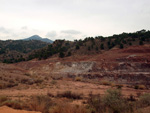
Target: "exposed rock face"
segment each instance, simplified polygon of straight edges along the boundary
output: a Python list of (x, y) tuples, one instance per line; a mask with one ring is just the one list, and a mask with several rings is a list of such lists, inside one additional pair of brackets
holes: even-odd
[(106, 79), (111, 81), (115, 81), (119, 83), (141, 83), (150, 84), (150, 55), (149, 51), (150, 46), (144, 46), (134, 47), (135, 46), (128, 48), (121, 50), (123, 49), (118, 49), (105, 52), (106, 53), (96, 55), (83, 57), (84, 56), (79, 56), (74, 59), (73, 57), (61, 59), (56, 58), (52, 58), (47, 60), (39, 61), (32, 61), (21, 64), (21, 63), (16, 65), (19, 66), (26, 67), (23, 69), (26, 69), (32, 75), (47, 76), (58, 77), (56, 76), (63, 77), (69, 77), (73, 78), (77, 76), (81, 76), (85, 78), (103, 80), (101, 79)]

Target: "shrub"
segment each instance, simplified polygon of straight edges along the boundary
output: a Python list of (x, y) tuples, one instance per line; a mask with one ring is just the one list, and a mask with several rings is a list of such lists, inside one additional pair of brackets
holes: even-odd
[(88, 107), (89, 111), (93, 113), (98, 112), (99, 113), (103, 112), (104, 108), (103, 110), (104, 106), (101, 99), (100, 95), (94, 95), (91, 93), (90, 92), (89, 97), (87, 102), (89, 106)]
[(22, 103), (20, 101), (14, 100), (8, 100), (6, 101), (1, 104), (15, 109), (22, 109)]
[(14, 87), (18, 85), (18, 83), (9, 83), (5, 85), (7, 86), (5, 87), (9, 88)]
[(135, 84), (134, 89), (139, 89), (138, 85), (136, 85)]
[(45, 80), (39, 79), (37, 79), (36, 78), (35, 83), (40, 84)]
[(39, 96), (32, 96), (31, 102), (28, 104), (29, 110), (38, 111), (42, 112), (43, 113), (48, 113), (49, 112), (49, 108), (53, 105), (51, 100), (50, 97), (41, 95)]
[(116, 89), (117, 90), (110, 89), (108, 90), (107, 91), (105, 95), (104, 94), (103, 100), (102, 100), (105, 107), (105, 111), (106, 109), (110, 109), (108, 110), (114, 113), (121, 113), (126, 112), (130, 110), (129, 106), (126, 100), (122, 98), (122, 96), (121, 91)]
[(53, 94), (48, 91), (47, 94), (47, 96), (51, 97), (55, 97)]
[(146, 89), (145, 85), (135, 85), (134, 88), (137, 89), (142, 89), (140, 90)]
[(124, 86), (122, 84), (119, 84), (115, 86), (118, 88), (116, 89), (120, 89)]
[(1, 83), (0, 84), (0, 89), (4, 89), (5, 87), (5, 85)]
[(141, 107), (145, 107), (150, 106), (150, 93), (146, 93), (142, 95), (141, 95), (139, 99), (139, 104)]
[(105, 85), (111, 85), (111, 82), (106, 80), (102, 80), (101, 82), (100, 80), (100, 84)]
[(136, 101), (135, 97), (131, 94), (129, 98), (128, 97), (128, 101)]
[(5, 96), (0, 96), (0, 107), (3, 103), (4, 102), (8, 100), (9, 99)]
[(82, 77), (75, 77), (75, 81), (82, 81)]
[(146, 89), (145, 85), (139, 85), (139, 87), (138, 85), (139, 89)]
[(57, 82), (56, 80), (52, 80), (51, 83), (52, 84), (54, 85), (58, 83)]
[(62, 93), (58, 93), (57, 96), (58, 97), (65, 97), (71, 99), (82, 99), (82, 94), (73, 93), (70, 91), (66, 91)]

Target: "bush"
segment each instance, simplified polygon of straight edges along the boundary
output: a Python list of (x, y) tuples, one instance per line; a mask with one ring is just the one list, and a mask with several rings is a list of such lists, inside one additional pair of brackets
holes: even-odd
[(62, 93), (58, 93), (57, 96), (58, 97), (65, 97), (71, 99), (82, 99), (82, 94), (79, 94), (73, 93), (70, 91), (66, 91)]
[(41, 95), (39, 96), (32, 96), (31, 102), (28, 104), (29, 110), (35, 111), (39, 111), (43, 113), (48, 113), (49, 112), (49, 108), (53, 105), (51, 100), (50, 97)]
[(102, 80), (101, 82), (100, 80), (100, 84), (105, 85), (111, 85), (111, 82), (106, 80)]
[(142, 95), (141, 95), (139, 99), (139, 103), (140, 107), (145, 107), (150, 106), (150, 93), (146, 93)]
[(145, 85), (135, 85), (134, 88), (137, 89), (142, 89), (140, 90), (146, 89)]
[(140, 90), (141, 88), (142, 90), (147, 88), (144, 86), (146, 85), (140, 85), (138, 86)]
[(115, 86), (118, 88), (116, 89), (120, 89), (124, 86), (122, 84), (119, 84)]
[(15, 109), (22, 109), (22, 103), (20, 101), (14, 100), (8, 100), (2, 103), (3, 107), (4, 105)]
[(75, 81), (82, 81), (82, 77), (75, 77)]
[(126, 113), (133, 112), (133, 104), (128, 102), (127, 100), (123, 98), (120, 90), (116, 89), (109, 89), (109, 91), (108, 89), (103, 97), (100, 97), (100, 95), (93, 95), (91, 94), (90, 93), (89, 98), (87, 102), (89, 106), (87, 106), (88, 108), (91, 112), (92, 113)]
[(116, 89), (117, 90), (110, 89), (108, 90), (107, 91), (102, 101), (103, 101), (104, 107), (105, 105), (105, 111), (107, 109), (112, 112), (115, 113), (121, 113), (126, 112), (130, 110), (129, 106), (126, 100), (122, 98), (122, 96), (121, 91)]
[(52, 84), (54, 85), (58, 83), (57, 82), (56, 80), (52, 80), (51, 83)]
[(7, 86), (5, 87), (9, 88), (13, 87), (18, 86), (18, 83), (9, 83), (5, 85)]
[(0, 89), (4, 89), (5, 87), (5, 85), (1, 83), (0, 84)]
[(100, 95), (94, 95), (91, 93), (90, 92), (89, 97), (87, 102), (89, 106), (88, 107), (89, 110), (93, 113), (98, 112), (99, 113), (103, 112), (104, 108), (103, 110), (104, 106), (101, 99)]
[(5, 96), (0, 96), (0, 107), (3, 103), (4, 102), (8, 100), (9, 99)]
[(37, 79), (36, 78), (35, 83), (40, 84), (45, 80), (39, 79)]

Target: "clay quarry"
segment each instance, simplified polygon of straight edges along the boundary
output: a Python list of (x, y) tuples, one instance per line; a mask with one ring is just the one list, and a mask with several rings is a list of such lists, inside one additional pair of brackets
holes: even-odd
[[(49, 111), (42, 111), (42, 108), (39, 109), (32, 106), (24, 107), (19, 104), (26, 103), (30, 103), (33, 98), (35, 98), (31, 96), (47, 96), (56, 104), (65, 103), (72, 107), (72, 110), (76, 109), (72, 106), (80, 106), (84, 107), (89, 104), (87, 101), (90, 94), (95, 95), (100, 95), (102, 96), (106, 94), (107, 90), (112, 89), (116, 90), (117, 89), (121, 91), (123, 98), (136, 100), (139, 99), (139, 96), (146, 93), (150, 93), (150, 45), (144, 45), (142, 46), (131, 46), (127, 48), (122, 49), (114, 48), (108, 51), (105, 51), (101, 54), (94, 55), (72, 56), (65, 58), (52, 57), (45, 60), (34, 60), (17, 63), (11, 64), (0, 64), (0, 91), (1, 101), (9, 98), (13, 102), (5, 102), (1, 104), (18, 109), (23, 109), (30, 112), (30, 110), (46, 113)], [(0, 108), (0, 113), (8, 112), (11, 108), (4, 107)], [(67, 93), (76, 95), (75, 97), (71, 97), (71, 100), (62, 93)], [(13, 111), (9, 113), (27, 113), (25, 112), (17, 111), (11, 110)], [(87, 112), (84, 109), (79, 107), (81, 113)], [(59, 113), (59, 111), (55, 110), (48, 113)], [(63, 112), (69, 113), (71, 112), (64, 111)], [(100, 111), (94, 111), (100, 113)], [(15, 101), (17, 103), (12, 103)], [(79, 113), (77, 111), (74, 113)], [(61, 107), (58, 109), (62, 109)]]

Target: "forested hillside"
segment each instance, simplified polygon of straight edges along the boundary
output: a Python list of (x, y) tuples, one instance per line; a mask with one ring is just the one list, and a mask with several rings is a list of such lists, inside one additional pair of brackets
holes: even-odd
[(7, 41), (0, 41), (0, 60), (5, 63), (11, 63), (29, 60), (35, 59), (36, 58), (40, 60), (42, 59), (46, 59), (55, 55), (61, 58), (70, 56), (75, 55), (86, 55), (99, 54), (105, 51), (107, 51), (111, 49), (119, 48), (121, 49), (126, 48), (130, 46), (139, 45), (150, 44), (150, 31), (143, 30), (132, 33), (124, 33), (107, 37), (100, 36), (92, 37), (87, 37), (83, 40), (65, 41), (67, 40), (56, 40), (51, 44), (35, 40), (25, 41), (18, 40), (18, 41), (9, 40)]
[(40, 59), (45, 59), (52, 56), (57, 54), (61, 58), (73, 55), (78, 55), (76, 54), (83, 55), (96, 54), (100, 53), (104, 51), (107, 51), (114, 48), (119, 48), (121, 49), (129, 47), (129, 46), (138, 45), (150, 44), (150, 31), (143, 30), (132, 33), (124, 33), (117, 35), (115, 35), (107, 37), (100, 36), (92, 37), (88, 37), (83, 40), (75, 40), (74, 42), (62, 40), (58, 40), (54, 41), (52, 45), (50, 45), (46, 48), (44, 48), (33, 53), (29, 55), (29, 59), (37, 58)]
[(8, 40), (6, 41), (0, 41), (0, 61), (6, 63), (12, 63), (27, 60), (25, 59), (27, 55), (28, 57), (28, 53), (33, 52), (31, 51), (36, 50), (44, 47), (48, 45), (49, 44), (41, 41), (33, 40), (28, 41), (18, 40)]

